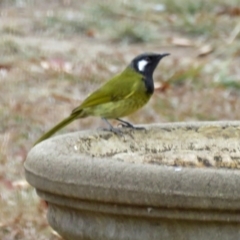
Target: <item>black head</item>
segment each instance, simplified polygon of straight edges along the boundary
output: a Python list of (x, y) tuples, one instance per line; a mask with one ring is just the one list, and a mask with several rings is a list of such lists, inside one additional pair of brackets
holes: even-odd
[(146, 77), (152, 77), (154, 71), (161, 59), (166, 56), (171, 55), (168, 53), (163, 54), (151, 53), (144, 53), (140, 55), (139, 55), (133, 59), (131, 63), (130, 62), (130, 67), (131, 67), (136, 71), (140, 73)]

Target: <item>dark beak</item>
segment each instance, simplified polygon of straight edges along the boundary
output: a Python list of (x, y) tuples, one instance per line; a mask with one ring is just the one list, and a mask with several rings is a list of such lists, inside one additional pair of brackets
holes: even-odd
[(159, 57), (161, 60), (164, 56), (165, 57), (167, 56), (171, 54), (167, 53), (163, 53), (165, 54), (160, 54)]

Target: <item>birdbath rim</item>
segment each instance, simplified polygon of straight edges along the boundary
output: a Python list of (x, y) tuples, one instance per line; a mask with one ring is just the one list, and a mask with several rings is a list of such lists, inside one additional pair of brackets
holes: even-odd
[[(89, 149), (102, 152), (102, 148), (120, 146), (121, 141), (115, 140), (119, 137), (109, 132), (87, 130), (87, 131), (76, 132), (63, 135), (52, 138), (37, 145), (30, 151), (25, 164), (25, 169), (27, 181), (37, 189), (44, 192), (50, 192), (54, 194), (94, 201), (109, 202), (124, 204), (134, 204), (145, 206), (159, 207), (163, 206), (184, 208), (186, 207), (191, 208), (240, 209), (240, 192), (237, 190), (240, 183), (240, 171), (236, 169), (231, 169), (211, 167), (169, 166), (158, 164), (155, 162), (146, 162), (130, 161), (122, 159), (130, 154), (122, 152), (114, 158), (114, 155), (104, 156), (89, 154), (87, 146), (95, 142), (94, 148)], [(165, 141), (172, 133), (181, 134), (179, 140), (183, 142), (188, 141), (188, 137), (183, 134), (190, 131), (193, 141), (197, 140), (199, 136), (204, 136), (198, 144), (203, 144), (205, 138), (214, 141), (216, 136), (224, 141), (228, 138), (234, 142), (236, 137), (234, 134), (240, 134), (240, 121), (226, 121), (224, 122), (206, 122), (159, 124), (143, 125), (147, 131), (138, 131), (126, 130), (127, 138), (121, 142), (127, 146), (136, 136), (144, 141), (148, 141), (152, 138), (144, 138), (143, 135), (149, 132), (155, 133), (161, 131), (165, 133)], [(159, 144), (159, 139), (151, 139)], [(159, 135), (153, 135), (154, 138)], [(102, 146), (97, 143), (100, 142)]]

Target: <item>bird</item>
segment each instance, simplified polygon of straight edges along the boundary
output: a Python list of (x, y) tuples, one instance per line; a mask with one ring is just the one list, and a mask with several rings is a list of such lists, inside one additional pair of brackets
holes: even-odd
[(114, 119), (119, 121), (123, 127), (136, 128), (130, 123), (121, 119), (121, 118), (129, 115), (141, 108), (149, 101), (154, 92), (154, 86), (153, 73), (161, 59), (171, 54), (167, 53), (161, 54), (149, 52), (151, 53), (143, 53), (133, 58), (129, 65), (119, 74), (118, 74), (109, 80), (99, 88), (90, 94), (79, 106), (72, 110), (71, 114), (56, 125), (40, 137), (34, 144), (35, 145), (47, 139), (64, 127), (76, 119), (83, 118), (90, 116), (101, 117), (106, 122), (109, 127), (108, 130), (119, 134), (119, 130), (113, 127), (108, 121), (108, 119)]

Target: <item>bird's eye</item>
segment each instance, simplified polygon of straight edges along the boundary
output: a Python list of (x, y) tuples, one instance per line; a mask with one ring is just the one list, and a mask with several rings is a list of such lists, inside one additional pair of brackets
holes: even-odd
[(145, 59), (148, 63), (149, 61), (150, 63), (151, 59), (150, 57), (146, 57)]

